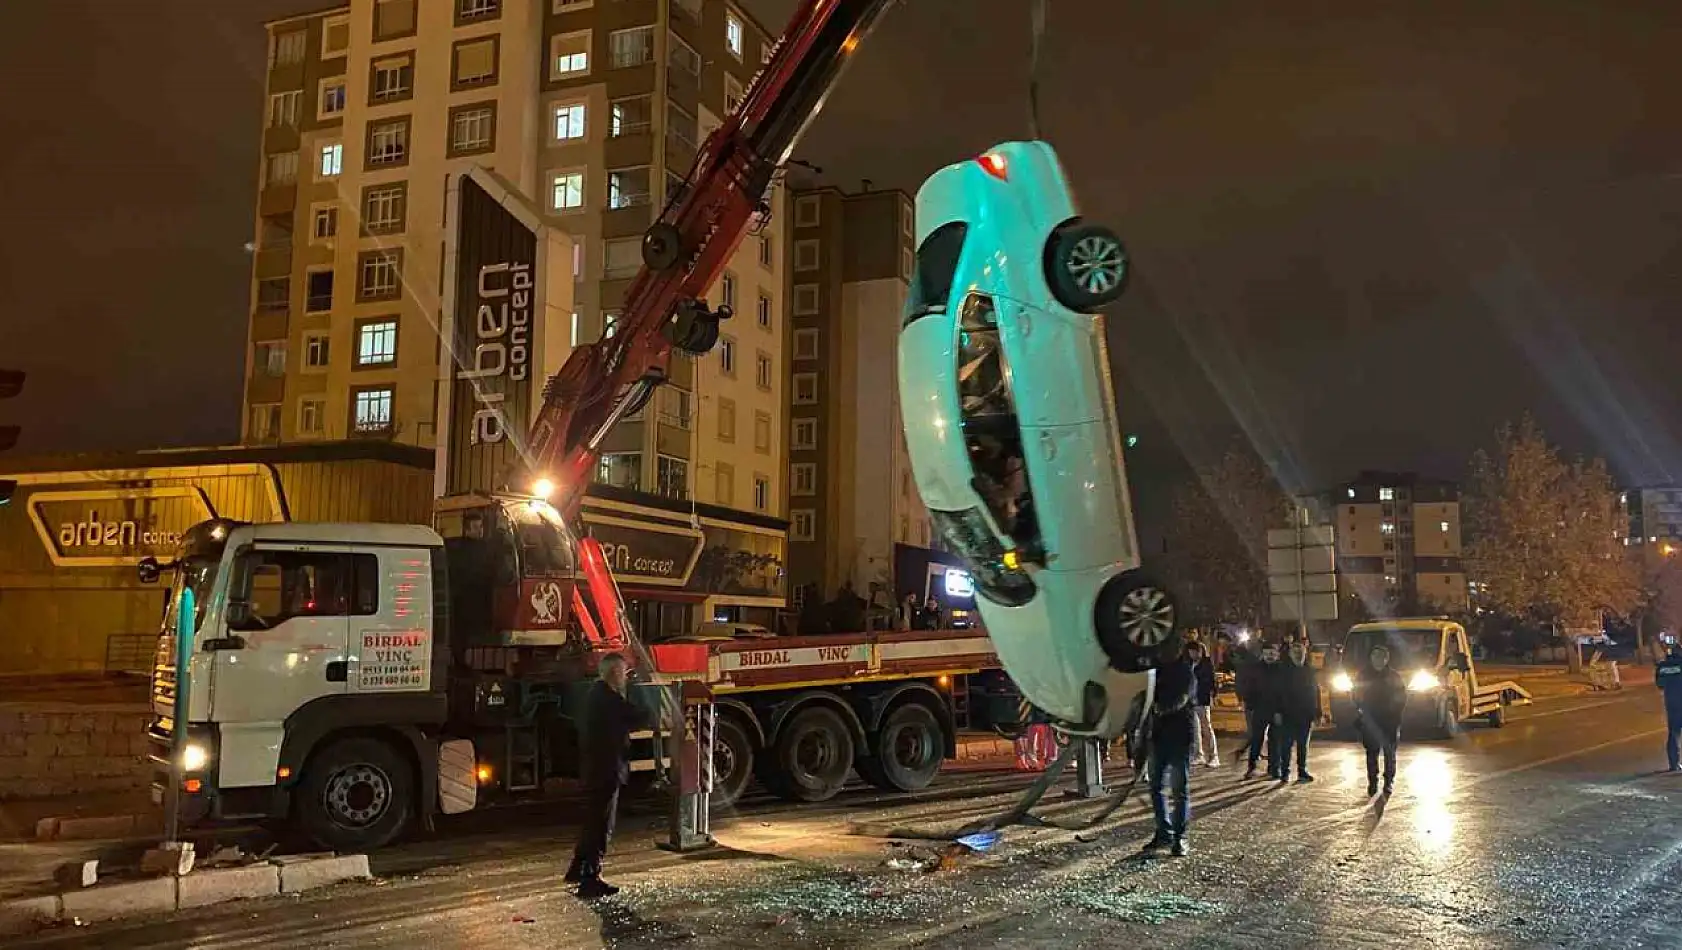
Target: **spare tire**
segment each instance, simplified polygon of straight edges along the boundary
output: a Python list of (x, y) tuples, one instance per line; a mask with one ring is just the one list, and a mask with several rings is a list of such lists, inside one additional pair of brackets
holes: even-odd
[(1097, 638), (1112, 666), (1123, 672), (1137, 672), (1157, 667), (1177, 631), (1177, 609), (1173, 598), (1166, 588), (1138, 570), (1130, 570), (1112, 577), (1100, 592), (1096, 602), (1094, 622)]

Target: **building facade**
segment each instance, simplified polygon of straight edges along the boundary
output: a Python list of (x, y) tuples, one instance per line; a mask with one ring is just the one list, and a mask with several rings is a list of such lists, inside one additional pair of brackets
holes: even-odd
[[(913, 201), (897, 189), (848, 194), (831, 187), (795, 188), (790, 193), (788, 270), (790, 291), (789, 421), (790, 581), (797, 592), (811, 584), (826, 598), (848, 581), (864, 596), (873, 583), (894, 591), (895, 545), (928, 548), (932, 526), (916, 490), (902, 430), (897, 388), (897, 336), (906, 305), (914, 251)], [(923, 589), (923, 578), (900, 584), (896, 594)]]
[(1682, 486), (1659, 486), (1630, 489), (1620, 494), (1620, 498), (1628, 514), (1628, 543), (1665, 546), (1673, 549), (1682, 545)]
[(1400, 606), (1428, 610), (1456, 611), (1466, 608), (1468, 601), (1467, 581), (1462, 559), (1462, 531), (1458, 485), (1409, 473), (1362, 472), (1356, 479), (1337, 488), (1324, 500), (1333, 517), (1339, 566), (1339, 594), (1352, 609), (1359, 600), (1369, 615), (1384, 615)]
[[(451, 188), (470, 167), (488, 169), (552, 230), (570, 236), (569, 259), (546, 264), (571, 269), (571, 302), (538, 316), (548, 372), (577, 345), (611, 335), (629, 284), (641, 266), (640, 237), (666, 204), (679, 194), (701, 143), (739, 103), (775, 39), (727, 0), (352, 0), (346, 5), (268, 23), (269, 57), (258, 190), (243, 441), (249, 445), (375, 438), (429, 449), (439, 445), (442, 309)], [(668, 604), (653, 626), (680, 630), (705, 611), (767, 619), (783, 602), (783, 521), (787, 512), (787, 310), (784, 289), (784, 188), (769, 194), (770, 225), (743, 240), (708, 299), (734, 309), (718, 347), (704, 358), (673, 357), (670, 386), (611, 433), (595, 477), (632, 520), (648, 520), (651, 546), (674, 506), (690, 508), (690, 522), (727, 522), (730, 510), (755, 534), (756, 571), (777, 579), (742, 596), (685, 600), (676, 620)]]

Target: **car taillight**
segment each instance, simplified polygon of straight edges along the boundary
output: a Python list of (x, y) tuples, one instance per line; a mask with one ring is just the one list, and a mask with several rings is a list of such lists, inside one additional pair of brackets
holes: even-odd
[(1002, 181), (1008, 181), (1008, 174), (1006, 161), (1003, 156), (995, 152), (989, 152), (978, 157), (977, 162), (989, 174)]

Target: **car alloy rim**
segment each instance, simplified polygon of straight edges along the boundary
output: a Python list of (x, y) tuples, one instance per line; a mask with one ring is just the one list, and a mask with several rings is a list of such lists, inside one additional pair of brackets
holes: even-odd
[(1120, 609), (1121, 628), (1128, 641), (1138, 648), (1151, 648), (1160, 645), (1172, 633), (1174, 618), (1173, 607), (1165, 591), (1152, 587), (1143, 587), (1131, 591), (1124, 597)]
[(1115, 240), (1097, 235), (1089, 235), (1076, 242), (1069, 254), (1066, 266), (1078, 285), (1088, 294), (1097, 295), (1111, 291), (1120, 283), (1125, 266), (1121, 245)]
[(390, 800), (391, 788), (390, 778), (381, 770), (369, 764), (358, 764), (343, 769), (330, 776), (324, 791), (324, 797), (330, 806), (329, 811), (341, 825), (358, 828), (372, 824), (384, 813)]

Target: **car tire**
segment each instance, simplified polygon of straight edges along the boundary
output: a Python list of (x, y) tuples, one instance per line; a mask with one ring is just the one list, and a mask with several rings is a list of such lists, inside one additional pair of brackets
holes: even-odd
[(938, 717), (924, 704), (909, 701), (891, 710), (872, 739), (871, 756), (858, 759), (859, 775), (873, 786), (887, 791), (910, 792), (928, 787), (938, 773), (944, 760), (945, 734)]
[(1455, 738), (1460, 733), (1460, 724), (1457, 706), (1453, 697), (1449, 696), (1441, 700), (1438, 711), (1437, 731), (1440, 738), (1447, 739)]
[(720, 715), (716, 720), (713, 757), (714, 769), (712, 796), (712, 804), (716, 806), (729, 806), (739, 799), (746, 790), (754, 774), (755, 758), (754, 744), (748, 729), (734, 716)]
[(321, 848), (341, 852), (373, 851), (397, 839), (406, 829), (415, 811), (416, 781), (412, 764), (386, 741), (366, 737), (352, 737), (334, 741), (311, 757), (302, 779), (292, 796), (302, 831)]
[(1130, 570), (1112, 577), (1100, 592), (1095, 606), (1095, 626), (1100, 645), (1114, 667), (1123, 672), (1135, 672), (1156, 667), (1163, 650), (1174, 637), (1177, 627), (1177, 609), (1173, 598), (1166, 588), (1138, 570)]
[(855, 753), (854, 737), (847, 724), (835, 710), (824, 706), (809, 706), (794, 715), (780, 731), (774, 743), (774, 752), (763, 775), (772, 791), (780, 797), (793, 801), (819, 802), (829, 800), (840, 791), (852, 769)]
[(1110, 228), (1085, 222), (1077, 218), (1057, 227), (1047, 239), (1044, 264), (1046, 278), (1054, 298), (1064, 306), (1081, 313), (1094, 313), (1119, 298), (1126, 288), (1131, 271), (1128, 254), (1120, 238)]

